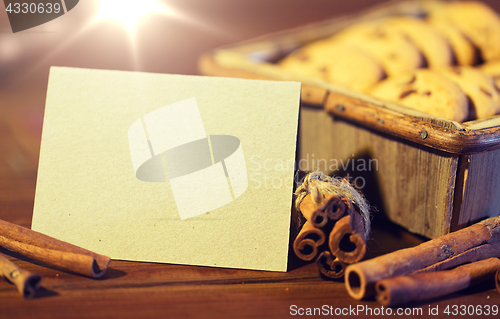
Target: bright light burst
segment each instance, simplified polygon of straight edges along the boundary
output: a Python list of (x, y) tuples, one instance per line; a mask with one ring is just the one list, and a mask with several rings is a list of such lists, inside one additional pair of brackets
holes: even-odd
[(162, 4), (157, 0), (100, 0), (100, 6), (99, 13), (97, 17), (98, 20), (115, 20), (125, 25), (129, 31), (133, 33), (139, 20), (148, 16), (148, 15), (157, 13), (170, 15), (174, 13), (169, 8)]

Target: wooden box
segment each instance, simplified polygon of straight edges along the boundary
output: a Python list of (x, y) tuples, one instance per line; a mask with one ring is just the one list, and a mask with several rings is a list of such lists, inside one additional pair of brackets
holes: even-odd
[(302, 82), (301, 110), (299, 127), (298, 162), (299, 168), (305, 171), (320, 170), (328, 174), (345, 176), (361, 190), (373, 206), (392, 221), (415, 233), (434, 238), (466, 226), (481, 219), (500, 214), (500, 116), (489, 119), (460, 123), (432, 116), (392, 103), (381, 101), (367, 95), (352, 92), (325, 82), (291, 75), (283, 71), (274, 62), (305, 43), (327, 37), (352, 23), (392, 15), (424, 15), (432, 3), (428, 1), (392, 2), (361, 14), (323, 22), (258, 38), (247, 42), (217, 49), (202, 56), (199, 65), (201, 72), (208, 75), (239, 77), (259, 79), (293, 80)]

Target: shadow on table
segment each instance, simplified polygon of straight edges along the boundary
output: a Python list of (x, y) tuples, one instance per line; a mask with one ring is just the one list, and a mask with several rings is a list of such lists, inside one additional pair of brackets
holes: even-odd
[[(58, 296), (61, 295), (55, 291), (44, 288), (46, 287), (41, 286), (36, 290), (36, 294), (33, 299), (39, 299)], [(43, 282), (42, 283), (43, 285)]]
[(102, 278), (100, 279), (114, 279), (121, 278), (127, 275), (127, 272), (118, 269), (112, 268), (108, 268), (106, 271), (106, 272)]

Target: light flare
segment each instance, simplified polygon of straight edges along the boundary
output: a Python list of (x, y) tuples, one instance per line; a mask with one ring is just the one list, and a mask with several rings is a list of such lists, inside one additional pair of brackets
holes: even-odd
[(155, 14), (174, 15), (174, 12), (168, 7), (156, 0), (143, 0), (139, 1), (135, 0), (100, 0), (100, 5), (99, 12), (96, 18), (97, 21), (108, 20), (116, 21), (122, 24), (132, 33), (134, 32), (137, 25), (140, 20), (147, 17), (148, 15)]

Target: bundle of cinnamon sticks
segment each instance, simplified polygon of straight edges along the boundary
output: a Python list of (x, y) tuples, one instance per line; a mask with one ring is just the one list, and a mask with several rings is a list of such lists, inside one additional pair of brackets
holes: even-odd
[(357, 192), (350, 186), (345, 185), (346, 181), (341, 182), (340, 186), (331, 185), (332, 180), (323, 175), (311, 175), (306, 178), (302, 187), (298, 189), (298, 192), (307, 188), (307, 195), (303, 196), (296, 204), (306, 221), (294, 242), (293, 248), (296, 255), (302, 260), (309, 261), (316, 259), (316, 264), (321, 275), (334, 279), (342, 277), (347, 265), (362, 260), (366, 252), (366, 239), (367, 235), (365, 219), (351, 199), (346, 196), (342, 196), (342, 188), (338, 191), (332, 187), (343, 188), (349, 187), (349, 192)]

